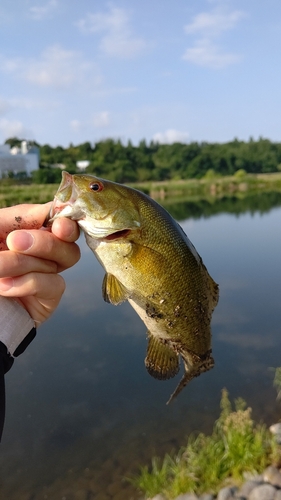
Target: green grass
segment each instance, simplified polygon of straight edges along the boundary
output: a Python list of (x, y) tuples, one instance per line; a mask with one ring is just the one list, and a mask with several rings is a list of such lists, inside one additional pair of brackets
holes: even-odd
[(45, 184), (41, 185), (37, 184), (21, 184), (17, 185), (8, 183), (9, 182), (0, 181), (0, 208), (25, 203), (45, 203), (52, 200), (57, 189), (59, 185), (53, 184)]
[(153, 458), (151, 466), (142, 467), (138, 476), (134, 477), (131, 481), (137, 489), (148, 497), (152, 497), (161, 492), (170, 500), (183, 493), (192, 492), (199, 494), (206, 492), (217, 493), (220, 488), (230, 483), (238, 485), (242, 483), (245, 473), (261, 473), (267, 465), (278, 462), (280, 458), (280, 449), (270, 431), (263, 425), (254, 423), (251, 417), (251, 409), (246, 407), (246, 403), (240, 398), (235, 401), (235, 409), (233, 410), (229, 400), (227, 390), (222, 391), (220, 418), (214, 424), (212, 434), (208, 436), (203, 433), (189, 438), (186, 446), (180, 450), (178, 454), (174, 456), (166, 455), (163, 460)]
[[(263, 191), (281, 191), (281, 173), (261, 174), (247, 174), (243, 171), (237, 171), (234, 176), (228, 176), (220, 177), (216, 175), (206, 174), (205, 178), (199, 179), (171, 180), (167, 181), (138, 183), (130, 184), (134, 187), (143, 191), (148, 194), (153, 198), (160, 200), (160, 203), (168, 201), (183, 199), (205, 199), (214, 200), (222, 197), (235, 195), (242, 196)], [(21, 203), (44, 203), (53, 199), (54, 194), (58, 188), (58, 184), (17, 184), (13, 179), (2, 179), (0, 182), (0, 207), (10, 206)]]
[(159, 182), (153, 182), (135, 183), (134, 187), (144, 191), (152, 197), (160, 200), (164, 200), (168, 197), (193, 197), (216, 198), (224, 196), (232, 196), (234, 193), (243, 195), (263, 191), (281, 191), (281, 173), (261, 174), (246, 174), (243, 170), (238, 170), (234, 176), (217, 176), (207, 175), (201, 179), (172, 180)]

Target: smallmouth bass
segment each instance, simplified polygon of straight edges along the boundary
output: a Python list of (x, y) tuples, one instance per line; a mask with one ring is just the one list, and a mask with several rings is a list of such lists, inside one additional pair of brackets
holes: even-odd
[(146, 195), (130, 187), (85, 174), (71, 175), (62, 171), (62, 181), (54, 199), (49, 218), (48, 225), (57, 217), (67, 217), (77, 221), (85, 234), (86, 241), (106, 272), (102, 286), (102, 292), (104, 300), (116, 305), (128, 300), (147, 327), (148, 344), (145, 365), (150, 375), (158, 379), (165, 380), (175, 376), (179, 370), (179, 358), (183, 360), (185, 372), (179, 384), (167, 403), (175, 398), (190, 380), (213, 367), (214, 361), (211, 352), (211, 330), (210, 326), (212, 313), (218, 301), (218, 286), (210, 276), (200, 256), (180, 226), (163, 207)]

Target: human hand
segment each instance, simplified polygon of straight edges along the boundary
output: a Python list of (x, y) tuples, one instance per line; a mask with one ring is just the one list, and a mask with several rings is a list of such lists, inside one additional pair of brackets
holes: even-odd
[(43, 205), (19, 205), (12, 207), (0, 209), (0, 295), (17, 299), (23, 306), (38, 325), (47, 319), (56, 308), (65, 289), (65, 281), (58, 273), (74, 265), (80, 259), (80, 251), (78, 246), (75, 242), (79, 236), (79, 229), (77, 223), (68, 219), (55, 219), (51, 231), (41, 227), (50, 209), (51, 203)]

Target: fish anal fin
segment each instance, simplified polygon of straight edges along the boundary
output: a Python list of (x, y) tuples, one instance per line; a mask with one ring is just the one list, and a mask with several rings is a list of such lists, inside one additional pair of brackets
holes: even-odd
[(214, 364), (214, 360), (211, 355), (211, 351), (209, 351), (203, 356), (199, 356), (189, 351), (188, 353), (182, 354), (183, 360), (184, 362), (185, 372), (177, 387), (170, 397), (166, 404), (168, 404), (177, 397), (182, 390), (192, 379), (213, 368)]
[(102, 294), (105, 301), (110, 303), (114, 305), (118, 305), (128, 299), (130, 295), (128, 291), (120, 281), (113, 275), (109, 273), (106, 273), (103, 280), (102, 287)]
[(155, 378), (162, 380), (166, 380), (173, 377), (178, 373), (179, 369), (179, 357), (177, 353), (166, 343), (151, 335), (150, 335), (148, 331), (149, 336), (147, 352), (147, 355), (145, 359), (145, 365), (149, 374)]

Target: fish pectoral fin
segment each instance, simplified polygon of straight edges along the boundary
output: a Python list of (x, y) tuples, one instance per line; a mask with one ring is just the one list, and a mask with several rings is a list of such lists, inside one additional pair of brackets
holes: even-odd
[(162, 380), (165, 380), (174, 377), (178, 373), (179, 369), (179, 357), (177, 353), (167, 344), (153, 336), (148, 332), (149, 339), (148, 342), (147, 355), (145, 359), (145, 365), (149, 374), (155, 378)]
[(118, 305), (128, 299), (130, 295), (128, 291), (120, 281), (113, 275), (109, 273), (106, 273), (103, 280), (102, 287), (102, 294), (105, 301), (110, 303), (114, 305)]
[(170, 397), (166, 404), (168, 404), (177, 397), (177, 396), (181, 391), (192, 379), (209, 370), (214, 367), (214, 360), (211, 354), (211, 349), (203, 356), (199, 356), (191, 351), (186, 351), (185, 353), (181, 353), (184, 362), (185, 372), (177, 387)]

